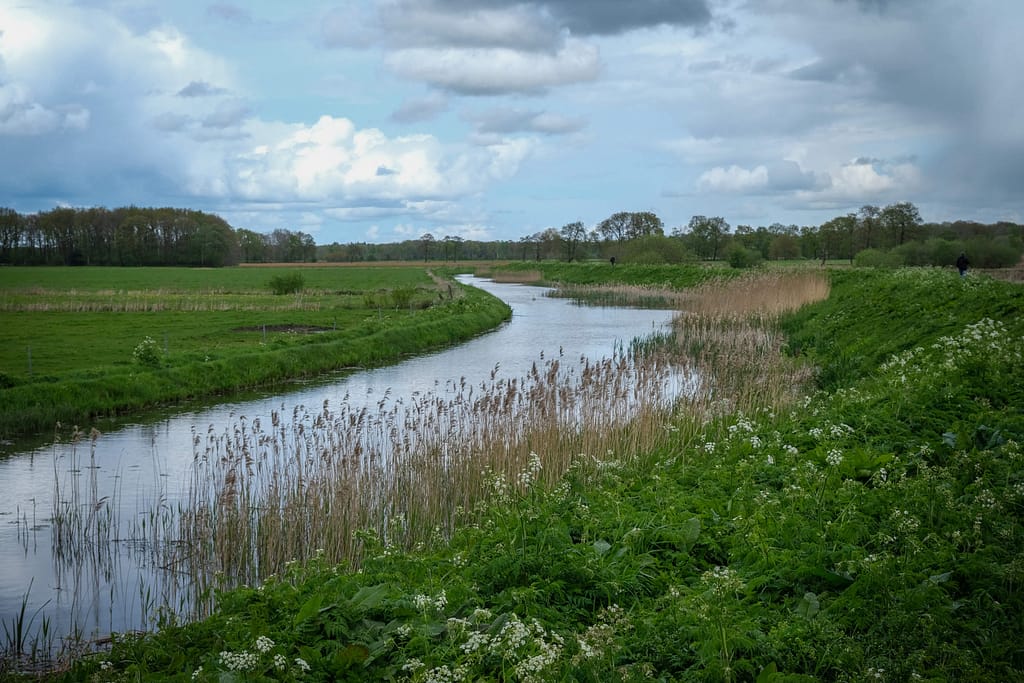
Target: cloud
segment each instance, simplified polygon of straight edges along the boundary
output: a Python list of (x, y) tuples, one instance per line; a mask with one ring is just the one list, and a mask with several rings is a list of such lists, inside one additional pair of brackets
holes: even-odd
[(243, 127), (247, 142), (229, 154), (219, 172), (207, 167), (195, 168), (193, 191), (200, 194), (236, 196), (252, 201), (277, 201), (288, 198), (298, 201), (345, 201), (353, 208), (366, 207), (381, 208), (381, 201), (396, 202), (457, 197), (480, 190), (487, 182), (510, 177), (535, 148), (531, 141), (507, 140), (482, 148), (447, 149), (437, 138), (427, 135), (389, 137), (377, 128), (357, 129), (352, 120), (324, 115), (312, 126), (248, 121)]
[(512, 92), (528, 94), (539, 94), (554, 86), (595, 80), (600, 72), (598, 48), (570, 38), (556, 54), (523, 52), (504, 48), (412, 48), (398, 50), (387, 57), (386, 64), (404, 78), (422, 81), (441, 89), (466, 95), (491, 95)]
[(828, 184), (828, 178), (804, 171), (795, 161), (783, 160), (767, 164), (761, 164), (751, 169), (744, 168), (734, 165), (727, 167), (715, 167), (701, 174), (698, 180), (698, 189), (711, 192), (756, 194), (781, 193), (799, 190), (811, 190)]
[(209, 114), (203, 119), (202, 124), (203, 128), (223, 129), (237, 126), (243, 121), (250, 116), (251, 110), (249, 106), (240, 100), (221, 102), (213, 112)]
[(404, 47), (504, 48), (532, 52), (557, 52), (563, 41), (559, 27), (549, 16), (526, 4), (512, 4), (496, 7), (488, 7), (486, 2), (460, 3), (456, 6), (445, 6), (450, 3), (400, 0), (395, 2), (384, 3), (380, 9), (380, 20), (393, 45)]
[(252, 17), (249, 11), (232, 3), (223, 2), (219, 2), (210, 5), (207, 9), (207, 15), (213, 17), (232, 23), (243, 24), (247, 24), (252, 22)]
[(569, 29), (574, 35), (609, 35), (620, 34), (636, 29), (660, 26), (700, 27), (708, 24), (712, 17), (709, 5), (705, 0), (633, 0), (626, 2), (619, 0), (538, 0), (523, 2), (519, 0), (438, 0), (435, 5), (453, 11), (466, 11), (482, 7), (503, 9), (516, 8), (521, 10), (526, 8), (551, 17), (562, 27)]
[(223, 94), (227, 90), (212, 85), (205, 81), (198, 81), (194, 80), (177, 92), (178, 97), (204, 97)]
[(857, 205), (869, 203), (879, 205), (901, 200), (920, 192), (922, 181), (920, 169), (913, 161), (904, 159), (891, 161), (863, 158), (856, 158), (828, 172), (828, 182), (812, 190), (798, 192), (797, 197), (815, 203)]
[(478, 134), (504, 134), (525, 132), (549, 135), (562, 135), (577, 132), (583, 129), (586, 124), (583, 119), (563, 116), (543, 111), (530, 111), (515, 109), (494, 109), (466, 117), (476, 123)]
[(45, 107), (39, 103), (31, 101), (24, 87), (4, 84), (0, 86), (0, 135), (40, 135), (59, 128), (61, 117), (54, 111)]
[(402, 124), (417, 123), (431, 120), (448, 109), (448, 99), (440, 93), (433, 93), (424, 98), (408, 100), (390, 115), (391, 120)]

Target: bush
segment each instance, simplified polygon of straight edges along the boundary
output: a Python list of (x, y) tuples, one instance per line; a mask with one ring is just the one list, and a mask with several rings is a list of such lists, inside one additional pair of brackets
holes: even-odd
[(931, 253), (924, 242), (916, 241), (910, 241), (896, 247), (890, 253), (898, 256), (903, 265), (910, 266), (925, 266), (940, 265), (933, 262)]
[(691, 258), (681, 241), (670, 237), (655, 235), (629, 240), (618, 247), (619, 254), (617, 260), (622, 263), (643, 264), (678, 264), (683, 263)]
[(133, 349), (133, 357), (136, 363), (146, 367), (158, 367), (161, 362), (160, 351), (157, 342), (151, 337), (147, 336)]
[(897, 253), (872, 248), (863, 250), (857, 253), (854, 258), (855, 265), (859, 267), (890, 268), (895, 268), (900, 267), (903, 263), (901, 256)]
[(1021, 243), (1017, 240), (1009, 240), (1005, 238), (990, 239), (976, 238), (966, 241), (965, 250), (972, 267), (985, 268), (1004, 268), (1014, 266), (1020, 261), (1022, 253)]
[(298, 293), (304, 291), (305, 280), (302, 274), (298, 273), (293, 273), (289, 274), (282, 274), (273, 276), (269, 282), (269, 286), (272, 292), (276, 295), (283, 295), (293, 293)]
[(400, 287), (391, 290), (389, 293), (390, 300), (396, 309), (402, 309), (410, 307), (413, 298), (416, 293), (416, 287)]
[(747, 248), (737, 244), (733, 244), (728, 249), (726, 253), (726, 257), (730, 266), (737, 269), (754, 267), (760, 264), (762, 257), (761, 253), (757, 250)]
[(938, 238), (933, 238), (926, 241), (926, 246), (930, 257), (929, 265), (936, 266), (950, 266), (954, 265), (958, 256), (964, 249), (962, 242), (955, 240), (950, 240)]

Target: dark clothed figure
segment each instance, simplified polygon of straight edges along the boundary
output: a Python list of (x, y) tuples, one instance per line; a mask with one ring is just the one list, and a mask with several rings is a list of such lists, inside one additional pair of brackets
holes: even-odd
[(969, 261), (965, 253), (962, 252), (958, 257), (956, 261), (956, 266), (958, 270), (961, 277), (965, 276), (969, 265)]

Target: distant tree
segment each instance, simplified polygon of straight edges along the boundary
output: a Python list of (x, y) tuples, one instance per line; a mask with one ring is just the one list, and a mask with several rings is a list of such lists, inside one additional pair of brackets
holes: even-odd
[(918, 229), (923, 222), (916, 206), (909, 202), (901, 202), (886, 206), (881, 212), (880, 218), (882, 224), (898, 245), (902, 245), (908, 238), (912, 239), (917, 237)]
[(13, 209), (0, 206), (0, 263), (14, 263), (16, 251), (22, 239), (23, 220), (21, 215)]
[(652, 212), (636, 212), (628, 214), (629, 220), (627, 231), (627, 236), (631, 239), (655, 235), (664, 235), (664, 225), (661, 219), (657, 215)]
[[(546, 229), (538, 234), (538, 242), (545, 258), (557, 258), (561, 250), (562, 241), (562, 237), (558, 230), (552, 227)], [(540, 253), (540, 250), (538, 253), (538, 261)]]
[(829, 259), (848, 258), (853, 262), (854, 252), (852, 241), (857, 225), (857, 214), (851, 213), (844, 216), (837, 217), (823, 224), (819, 229), (820, 246), (821, 250), (820, 256), (823, 264)]
[(421, 247), (422, 247), (424, 261), (428, 261), (430, 257), (430, 252), (433, 245), (436, 241), (435, 237), (430, 233), (425, 233), (420, 238)]
[(800, 241), (798, 237), (788, 234), (776, 234), (771, 239), (768, 250), (770, 258), (775, 260), (799, 258), (801, 254)]
[(450, 246), (451, 252), (451, 260), (458, 260), (459, 249), (463, 242), (463, 238), (461, 236), (453, 235), (449, 235), (444, 237), (446, 259)]
[(863, 205), (857, 213), (858, 221), (858, 226), (861, 237), (860, 241), (862, 248), (867, 249), (875, 248), (878, 235), (880, 221), (881, 209), (873, 205)]
[(566, 260), (570, 262), (577, 258), (577, 249), (580, 242), (585, 241), (587, 233), (585, 226), (580, 220), (567, 224), (562, 227), (559, 233), (565, 247)]
[(604, 240), (620, 242), (627, 239), (631, 221), (631, 215), (627, 212), (618, 212), (598, 223), (596, 230)]
[(713, 260), (717, 260), (723, 248), (730, 229), (729, 224), (721, 217), (709, 217), (697, 215), (691, 218), (688, 224), (688, 238), (692, 250), (702, 258)]
[(247, 229), (242, 228), (236, 231), (240, 252), (240, 258), (243, 263), (261, 263), (267, 261), (269, 248), (268, 239), (266, 235)]

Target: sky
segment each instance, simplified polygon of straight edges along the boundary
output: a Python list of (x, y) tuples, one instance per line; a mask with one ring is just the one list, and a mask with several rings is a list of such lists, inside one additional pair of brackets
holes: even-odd
[(654, 211), (671, 231), (697, 215), (722, 216), (731, 226), (814, 225), (869, 205), (914, 202), (925, 220), (1024, 221), (1024, 22), (1024, 2), (1013, 0), (358, 0), (335, 2), (259, 0), (0, 0), (0, 205), (27, 213), (61, 207), (169, 206), (215, 212), (235, 227), (267, 232), (280, 228), (308, 232), (319, 244), (413, 240), (426, 233), (475, 240), (514, 240), (579, 220), (590, 228), (617, 211)]

